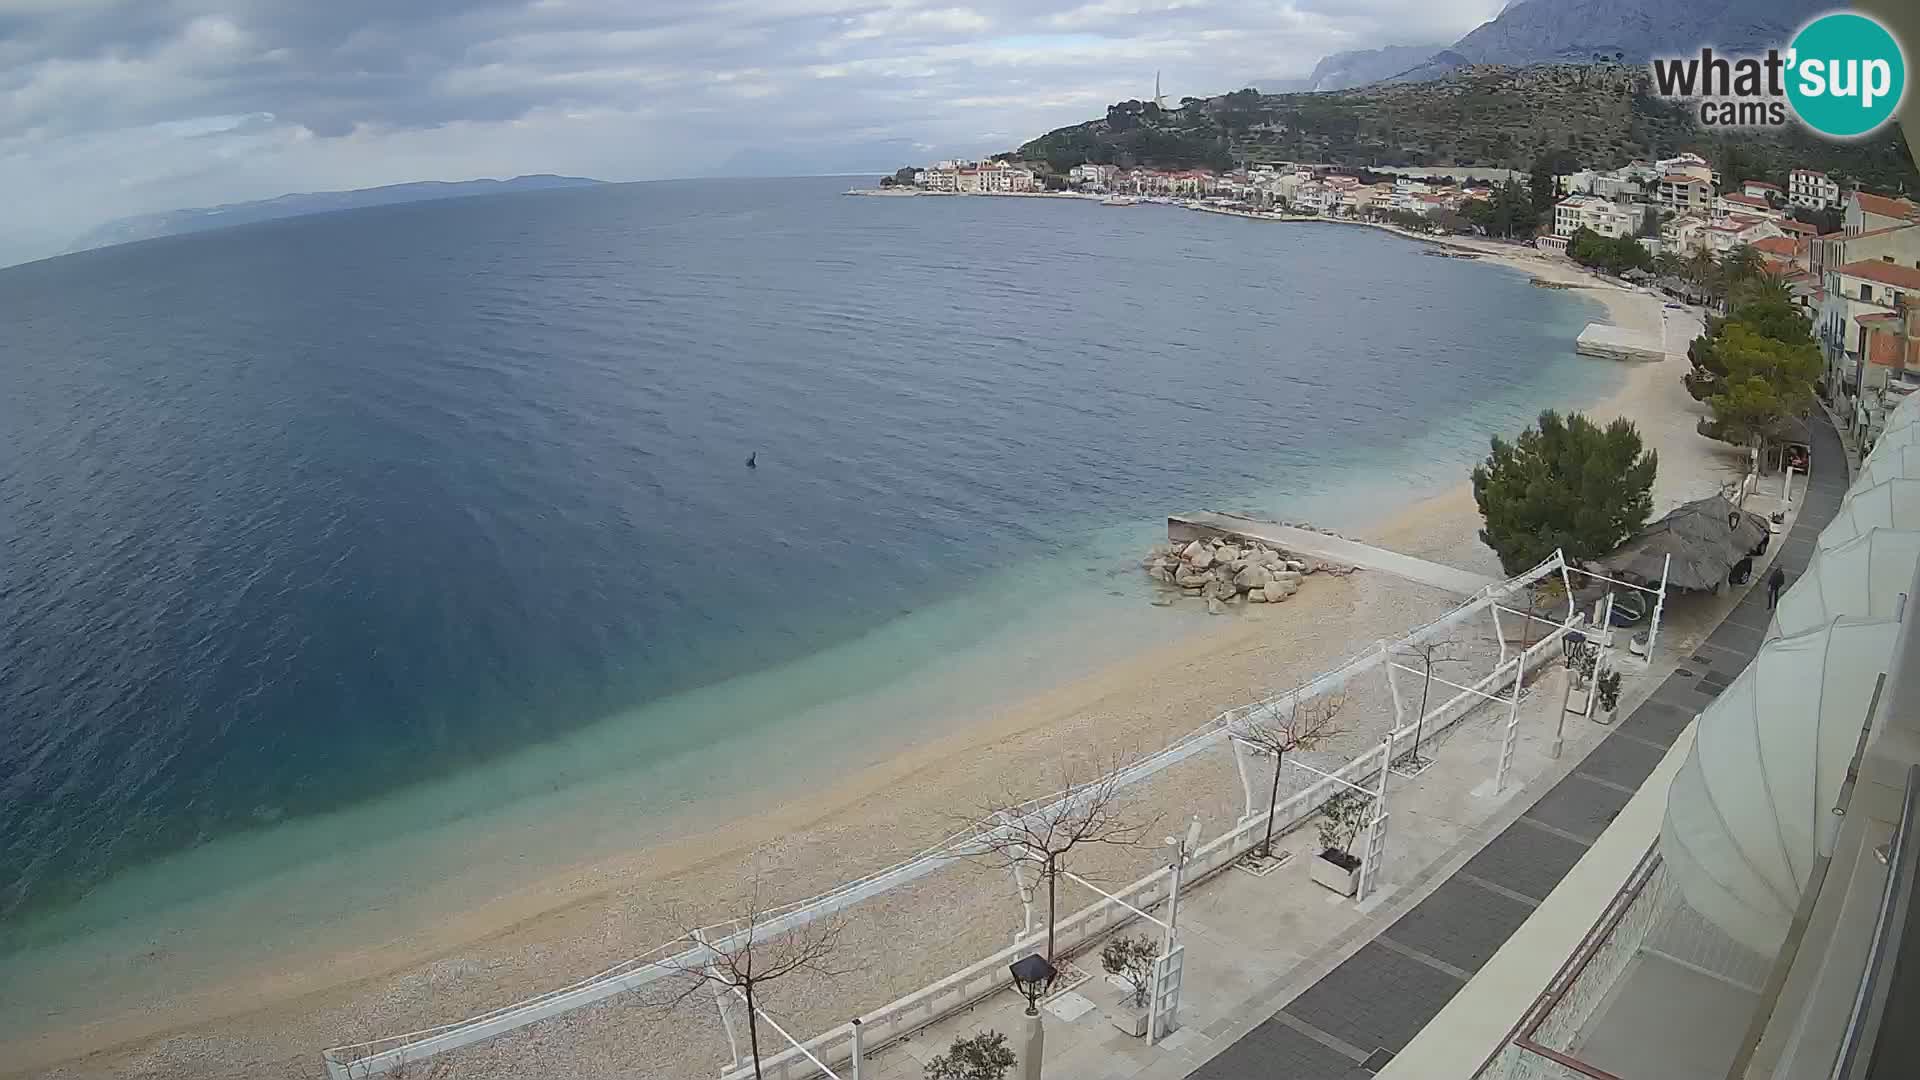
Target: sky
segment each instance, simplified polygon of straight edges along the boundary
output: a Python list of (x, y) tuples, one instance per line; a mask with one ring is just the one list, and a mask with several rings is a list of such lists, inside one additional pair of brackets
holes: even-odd
[(1502, 0), (663, 0), (0, 0), (0, 186), (11, 206), (0, 218), (0, 263), (61, 252), (88, 227), (127, 215), (313, 190), (549, 172), (622, 180), (701, 176), (877, 172), (908, 163), (1006, 150), (1051, 128), (1100, 115), (1108, 102), (1151, 95), (1156, 69), (1169, 96), (1218, 94), (1266, 78), (1304, 75), (1323, 54), (1347, 49), (1451, 41), (1497, 12)]

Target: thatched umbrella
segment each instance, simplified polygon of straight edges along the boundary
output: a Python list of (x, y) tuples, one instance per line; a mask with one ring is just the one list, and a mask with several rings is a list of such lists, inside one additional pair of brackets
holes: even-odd
[(1739, 508), (1723, 496), (1717, 495), (1684, 504), (1652, 523), (1601, 562), (1616, 576), (1654, 584), (1660, 581), (1665, 568), (1669, 587), (1697, 591), (1713, 591), (1725, 583), (1733, 566), (1759, 549), (1770, 534), (1765, 518)]

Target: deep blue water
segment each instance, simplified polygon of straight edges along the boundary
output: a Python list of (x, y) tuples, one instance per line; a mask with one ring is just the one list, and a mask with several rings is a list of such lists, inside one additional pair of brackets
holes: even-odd
[[(450, 773), (662, 697), (809, 655), (981, 582), (1008, 563), (1075, 551), (1107, 527), (1153, 528), (1164, 513), (1291, 485), (1331, 498), (1325, 476), (1338, 463), (1456, 469), (1483, 440), (1484, 417), (1519, 415), (1544, 393), (1611, 377), (1569, 353), (1591, 304), (1494, 267), (1421, 257), (1408, 241), (1348, 226), (1265, 225), (1162, 208), (1003, 199), (854, 199), (834, 180), (626, 185), (365, 210), (119, 247), (0, 271), (0, 925), (64, 905), (136, 862)], [(624, 752), (667, 761), (737, 730), (778, 727), (780, 714), (726, 712), (645, 730)]]

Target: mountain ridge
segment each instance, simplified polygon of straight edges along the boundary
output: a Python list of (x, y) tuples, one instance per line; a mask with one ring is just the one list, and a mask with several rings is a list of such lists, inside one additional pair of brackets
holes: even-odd
[(125, 243), (342, 210), (514, 192), (574, 188), (603, 184), (599, 180), (553, 174), (526, 174), (506, 179), (483, 178), (457, 181), (419, 181), (357, 189), (290, 193), (264, 199), (135, 215), (105, 222), (82, 235), (64, 252), (68, 254)]
[(1270, 90), (1283, 93), (1337, 91), (1383, 82), (1427, 82), (1473, 65), (1525, 66), (1549, 63), (1581, 62), (1603, 57), (1637, 65), (1657, 56), (1690, 53), (1705, 45), (1727, 53), (1755, 52), (1783, 44), (1797, 27), (1830, 5), (1817, 0), (1510, 0), (1499, 14), (1448, 45), (1420, 46), (1390, 45), (1377, 49), (1340, 52), (1326, 55), (1305, 79), (1270, 80)]

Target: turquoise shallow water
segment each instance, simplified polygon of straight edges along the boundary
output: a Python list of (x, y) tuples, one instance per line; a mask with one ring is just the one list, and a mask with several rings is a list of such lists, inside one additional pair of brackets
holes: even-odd
[(1349, 527), (1460, 476), (1492, 430), (1516, 431), (1539, 401), (1596, 399), (1617, 375), (1570, 352), (1595, 305), (1494, 266), (1424, 257), (1402, 239), (1344, 226), (1270, 226), (1167, 209), (1028, 200), (840, 198), (834, 180), (635, 185), (379, 209), (123, 247), (0, 271), (0, 357), (12, 392), (0, 396), (0, 597), (0, 946), (119, 934), (130, 944), (266, 889), (291, 935), (456, 882), (481, 892), (648, 837), (648, 820), (708, 803), (744, 782), (769, 791), (913, 745), (989, 704), (1178, 633), (1181, 617), (1144, 606), (1132, 562), (1170, 509), (1234, 505)]

